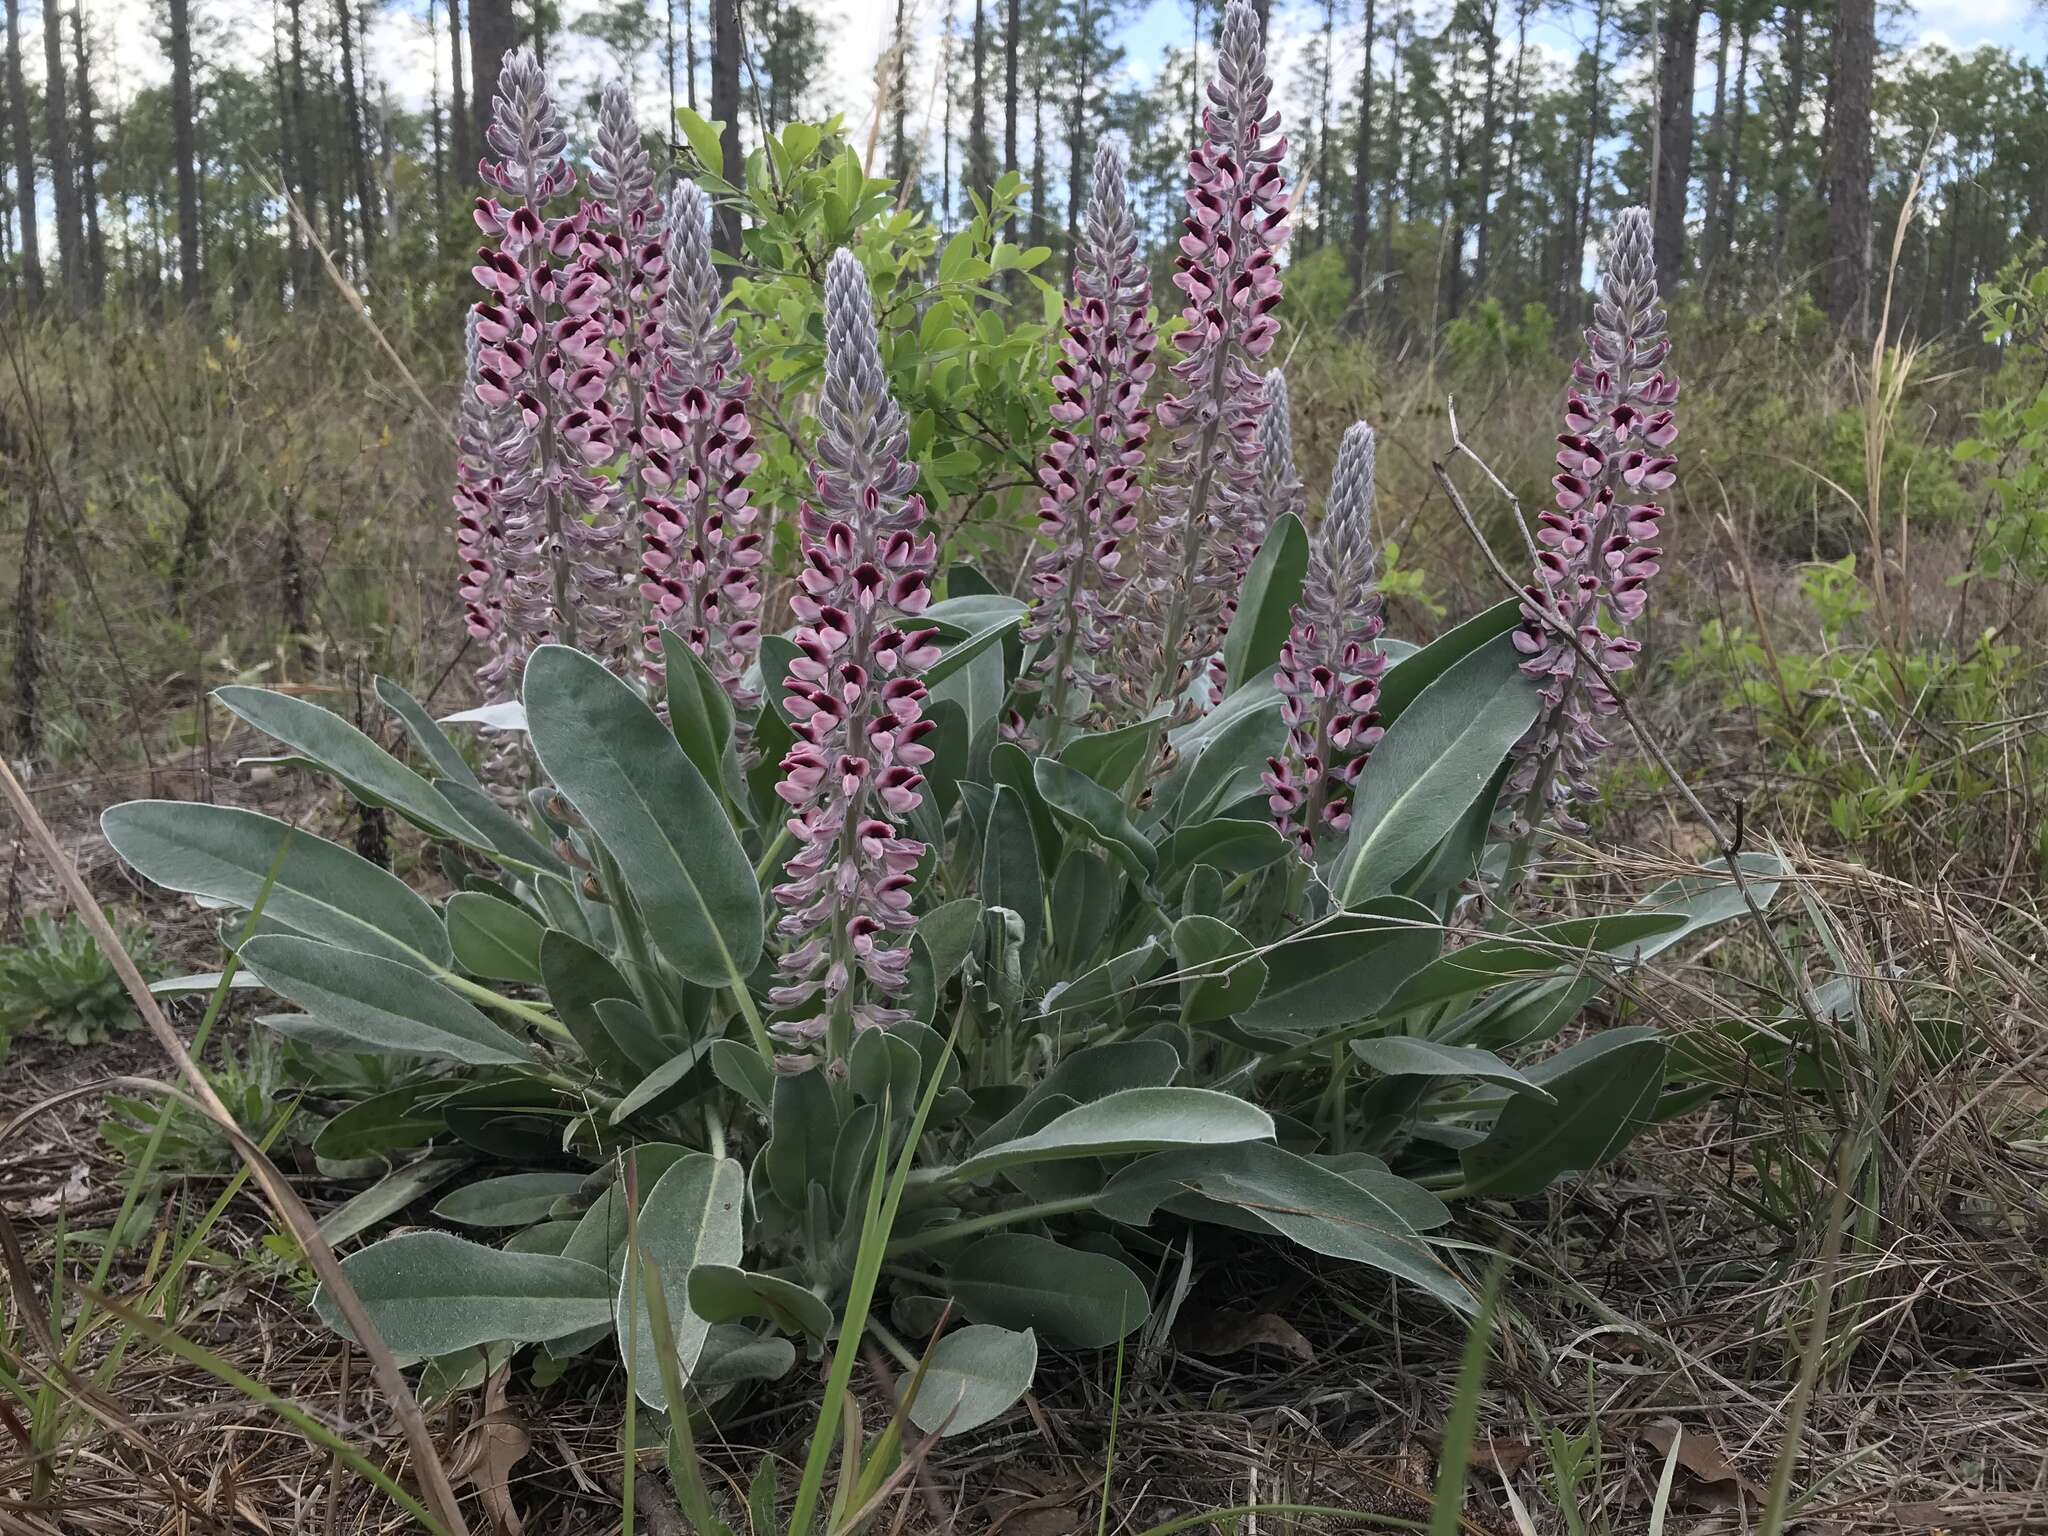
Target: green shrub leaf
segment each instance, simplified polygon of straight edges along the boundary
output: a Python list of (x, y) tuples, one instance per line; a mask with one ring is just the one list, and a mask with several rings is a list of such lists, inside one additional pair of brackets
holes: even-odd
[(1470, 1078), (1520, 1094), (1527, 1094), (1546, 1103), (1556, 1103), (1553, 1095), (1489, 1051), (1475, 1047), (1442, 1044), (1413, 1037), (1391, 1036), (1352, 1040), (1349, 1046), (1362, 1063), (1384, 1076), (1455, 1077)]

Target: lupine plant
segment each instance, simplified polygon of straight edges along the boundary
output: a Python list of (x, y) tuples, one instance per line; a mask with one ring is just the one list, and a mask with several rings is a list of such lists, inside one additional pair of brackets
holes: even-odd
[[(392, 1164), (339, 1231), (434, 1192), (433, 1217), (352, 1253), (346, 1267), (391, 1347), (452, 1380), (518, 1348), (545, 1380), (619, 1343), (648, 1404), (711, 1407), (839, 1338), (835, 1393), (863, 1331), (909, 1367), (935, 1330), (912, 1420), (958, 1433), (1003, 1413), (1030, 1384), (1041, 1347), (1102, 1348), (1149, 1324), (1158, 1276), (1201, 1225), (1201, 1247), (1283, 1240), (1469, 1311), (1475, 1290), (1458, 1248), (1435, 1240), (1457, 1199), (1521, 1197), (1608, 1159), (1666, 1109), (1664, 1044), (1647, 1026), (1602, 1027), (1550, 1048), (1618, 974), (1747, 906), (1708, 871), (1607, 916), (1470, 923), (1476, 892), (1505, 904), (1503, 825), (1562, 770), (1575, 783), (1655, 562), (1650, 493), (1669, 483), (1672, 394), (1641, 216), (1623, 218), (1574, 390), (1538, 584), (1420, 648), (1385, 635), (1373, 579), (1373, 432), (1351, 429), (1320, 516), (1309, 518), (1285, 451), (1285, 386), (1253, 368), (1273, 340), (1286, 195), (1256, 16), (1233, 0), (1191, 176), (1177, 281), (1188, 302), (1155, 457), (1145, 427), (1155, 342), (1117, 154), (1103, 152), (1057, 347), (1028, 602), (1002, 595), (937, 540), (947, 495), (890, 380), (889, 297), (907, 269), (860, 242), (748, 282), (824, 319), (815, 369), (793, 337), (749, 358), (707, 261), (708, 198), (685, 180), (663, 194), (664, 235), (609, 96), (595, 211), (558, 208), (572, 180), (538, 66), (513, 54), (498, 93), (479, 279), (459, 471), (463, 593), (515, 740), (520, 794), (493, 796), (460, 743), (395, 683), (377, 687), (417, 766), (305, 699), (238, 686), (218, 702), (431, 842), (420, 889), (332, 844), (251, 810), (144, 800), (106, 813), (108, 839), (144, 877), (229, 909), (265, 904), (236, 959), (292, 1007), (263, 1021), (302, 1048), (387, 1060), (382, 1080), (331, 1073), (309, 1086), (328, 1167)], [(763, 499), (748, 383), (771, 376), (808, 468), (800, 493)], [(1131, 688), (1105, 687), (1106, 632), (1135, 637), (1147, 668)], [(634, 616), (607, 576), (632, 559), (640, 571)], [(1602, 670), (1553, 645), (1552, 622), (1583, 636)], [(1749, 897), (1769, 901), (1779, 868), (1752, 858)], [(775, 560), (792, 579), (786, 608), (761, 594)], [(778, 557), (754, 519), (794, 534)], [(779, 173), (810, 175), (776, 140)], [(772, 230), (756, 255), (801, 248)]]

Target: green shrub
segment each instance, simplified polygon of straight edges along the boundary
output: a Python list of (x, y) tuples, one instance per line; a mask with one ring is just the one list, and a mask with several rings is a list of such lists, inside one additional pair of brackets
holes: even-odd
[[(35, 914), (26, 918), (19, 945), (0, 947), (0, 1049), (11, 1036), (33, 1033), (74, 1045), (105, 1040), (116, 1032), (138, 1028), (140, 1021), (116, 971), (80, 920), (68, 914), (59, 919)], [(135, 929), (121, 934), (128, 953), (147, 977), (156, 967), (154, 944), (147, 930)]]

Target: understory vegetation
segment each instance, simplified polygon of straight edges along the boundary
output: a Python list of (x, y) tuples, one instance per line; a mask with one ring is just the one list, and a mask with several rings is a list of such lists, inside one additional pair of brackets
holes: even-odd
[(1097, 151), (1065, 264), (1017, 238), (1018, 176), (943, 231), (876, 175), (842, 123), (790, 123), (741, 161), (687, 108), (674, 167), (649, 151), (622, 91), (605, 92), (585, 154), (526, 49), (507, 54), (487, 141), (473, 289), (355, 313), (345, 278), (327, 307), (7, 322), (0, 425), (18, 592), (11, 626), (0, 1209), (0, 1520), (33, 1531), (203, 1527), (784, 1533), (920, 1530), (1620, 1532), (2040, 1529), (2042, 895), (2048, 849), (2040, 588), (2048, 576), (2048, 255), (2025, 247), (1986, 286), (1967, 332), (1901, 337), (1880, 275), (1864, 340), (1795, 292), (1739, 309), (1661, 290), (1652, 214), (1615, 214), (1584, 306), (1473, 304), (1418, 344), (1296, 300), (1288, 177), (1259, 19), (1232, 0), (1171, 256), (1145, 249), (1119, 145)]

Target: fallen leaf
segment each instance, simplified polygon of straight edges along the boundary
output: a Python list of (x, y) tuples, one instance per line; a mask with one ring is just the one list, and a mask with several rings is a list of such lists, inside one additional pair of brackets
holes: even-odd
[(1195, 1312), (1184, 1317), (1177, 1332), (1178, 1342), (1191, 1353), (1201, 1355), (1227, 1355), (1262, 1345), (1273, 1347), (1305, 1363), (1314, 1361), (1314, 1348), (1291, 1324), (1272, 1312), (1253, 1313), (1229, 1309)]
[(1711, 1436), (1670, 1423), (1657, 1423), (1639, 1430), (1639, 1438), (1654, 1447), (1660, 1457), (1670, 1456), (1675, 1437), (1678, 1443), (1677, 1463), (1701, 1483), (1709, 1486), (1725, 1483), (1743, 1484), (1744, 1480), (1716, 1441)]
[(458, 1481), (472, 1482), (493, 1525), (504, 1536), (523, 1536), (523, 1519), (511, 1495), (510, 1480), (513, 1469), (528, 1453), (531, 1441), (519, 1417), (510, 1409), (506, 1398), (511, 1365), (502, 1365), (485, 1383), (483, 1417), (470, 1427), (458, 1452), (453, 1474)]
[[(1473, 1441), (1468, 1461), (1469, 1468), (1476, 1471), (1497, 1471), (1503, 1476), (1512, 1477), (1524, 1466), (1533, 1453), (1533, 1447), (1521, 1441), (1503, 1438), (1482, 1438)], [(1441, 1455), (1442, 1447), (1441, 1436), (1422, 1431), (1418, 1436), (1435, 1454)]]

